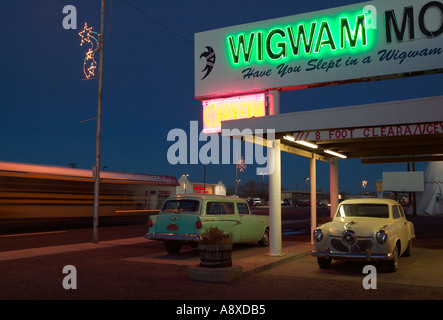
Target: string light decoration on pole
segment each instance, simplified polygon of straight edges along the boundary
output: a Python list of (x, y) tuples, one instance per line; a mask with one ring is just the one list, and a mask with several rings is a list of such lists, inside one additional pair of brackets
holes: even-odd
[(364, 194), (364, 189), (365, 189), (368, 183), (368, 181), (363, 179), (362, 180), (362, 198)]
[(235, 197), (237, 197), (237, 193), (239, 179), (237, 177), (237, 171), (240, 170), (240, 172), (243, 172), (246, 168), (247, 167), (243, 158), (243, 155), (239, 161), (238, 160), (236, 166), (235, 183)]
[(99, 37), (98, 32), (92, 31), (92, 27), (88, 27), (85, 21), (84, 29), (78, 34), (81, 38), (80, 46), (86, 43), (90, 45), (86, 53), (85, 58), (83, 62), (83, 72), (87, 80), (91, 78), (95, 76), (95, 71), (97, 64), (95, 60), (95, 54), (98, 49), (99, 40), (98, 42)]
[(241, 158), (236, 165), (236, 167), (240, 170), (238, 171), (243, 172), (247, 167), (243, 158), (243, 155)]
[(90, 46), (85, 57), (83, 65), (83, 71), (86, 79), (91, 79), (91, 77), (95, 76), (95, 70), (97, 66), (97, 62), (95, 60), (95, 54), (98, 49), (99, 53), (98, 72), (97, 114), (96, 121), (97, 121), (95, 155), (95, 163), (92, 171), (92, 175), (94, 179), (94, 191), (93, 214), (93, 237), (92, 242), (96, 244), (98, 240), (99, 201), (100, 189), (100, 175), (101, 141), (101, 114), (102, 104), (103, 60), (104, 27), (105, 19), (105, 0), (101, 0), (100, 29), (100, 33), (92, 31), (92, 27), (88, 27), (86, 22), (82, 31), (78, 33), (81, 38), (80, 47), (87, 42)]

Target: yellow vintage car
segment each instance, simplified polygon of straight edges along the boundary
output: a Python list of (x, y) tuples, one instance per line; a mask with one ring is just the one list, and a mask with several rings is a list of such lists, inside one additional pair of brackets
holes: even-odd
[(211, 227), (217, 227), (227, 233), (232, 234), (232, 243), (257, 241), (260, 246), (269, 246), (269, 217), (264, 215), (256, 215), (252, 214), (245, 199), (224, 196), (192, 194), (187, 195), (178, 195), (167, 198), (159, 214), (150, 216), (147, 223), (148, 231), (145, 236), (146, 239), (163, 241), (167, 252), (172, 253), (178, 253), (183, 245), (188, 244), (193, 247), (197, 247), (200, 239), (200, 235)]
[(320, 268), (330, 268), (332, 260), (360, 260), (375, 261), (382, 260), (388, 271), (393, 272), (397, 271), (400, 256), (410, 256), (412, 251), (412, 245), (415, 240), (415, 231), (413, 223), (407, 220), (403, 209), (399, 203), (391, 199), (366, 198), (360, 199), (345, 200), (339, 204), (333, 220), (320, 226), (313, 231), (315, 249), (311, 254), (316, 257)]

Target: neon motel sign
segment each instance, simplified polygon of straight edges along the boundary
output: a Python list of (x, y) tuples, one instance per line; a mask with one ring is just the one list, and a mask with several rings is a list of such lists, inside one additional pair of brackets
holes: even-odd
[(211, 133), (221, 133), (221, 121), (265, 116), (265, 94), (254, 94), (252, 95), (231, 97), (229, 98), (223, 98), (207, 100), (203, 100), (203, 132), (208, 134)]
[(275, 89), (285, 91), (306, 88), (312, 85), (318, 86), (387, 79), (426, 73), (439, 73), (443, 71), (443, 46), (442, 42), (443, 26), (443, 1), (415, 0), (406, 3), (402, 0), (375, 0), (351, 5), (250, 23), (196, 33), (195, 38), (195, 97), (200, 100), (223, 96), (231, 96)]
[[(375, 0), (316, 12), (290, 16), (208, 31), (195, 34), (195, 96), (203, 102), (203, 133), (220, 133), (221, 121), (265, 116), (265, 95), (243, 95), (249, 93), (265, 91), (276, 88), (281, 91), (304, 88), (314, 85), (318, 86), (354, 82), (387, 79), (406, 75), (443, 72), (443, 1), (416, 0), (410, 5), (406, 5), (403, 0)], [(231, 97), (220, 99), (211, 99), (218, 96)]]

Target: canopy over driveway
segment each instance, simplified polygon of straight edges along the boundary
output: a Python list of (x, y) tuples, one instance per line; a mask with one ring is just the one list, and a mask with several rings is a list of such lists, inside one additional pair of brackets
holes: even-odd
[[(282, 139), (281, 151), (312, 157), (312, 152), (321, 160), (337, 158), (323, 151), (330, 150), (341, 153), (348, 158), (362, 158), (362, 163), (389, 162), (435, 161), (443, 159), (443, 96), (345, 107), (280, 114), (264, 117), (240, 120), (226, 121), (222, 122), (222, 129), (233, 129), (237, 128), (241, 131), (248, 128), (254, 132), (258, 129), (268, 130), (275, 129), (275, 139)], [(307, 141), (315, 144), (320, 148), (314, 149), (295, 142), (295, 141)], [(294, 142), (283, 138), (294, 137)]]
[[(264, 117), (227, 121), (222, 121), (222, 129), (228, 129), (234, 139), (243, 139), (250, 142), (262, 144), (268, 142), (254, 135), (255, 132), (269, 132), (275, 129), (275, 139), (272, 143), (277, 155), (275, 170), (270, 176), (270, 201), (281, 197), (280, 151), (311, 158), (311, 203), (316, 203), (315, 160), (329, 161), (331, 165), (331, 212), (338, 203), (338, 172), (336, 159), (340, 157), (353, 158), (360, 158), (363, 163), (410, 162), (443, 160), (443, 96), (433, 97), (355, 106), (279, 114)], [(271, 238), (271, 255), (279, 254), (281, 231), (275, 224), (281, 224), (281, 210), (271, 204), (270, 217), (274, 224), (274, 234)], [(316, 210), (314, 205), (311, 209), (311, 229), (316, 227)], [(271, 101), (279, 100), (278, 91), (276, 96)], [(304, 142), (311, 142), (309, 146), (299, 144)], [(279, 111), (279, 106), (268, 106)], [(272, 249), (272, 240), (278, 244)], [(245, 135), (246, 129), (254, 134)], [(276, 179), (271, 181), (272, 175), (277, 175)], [(337, 152), (331, 155), (330, 151)], [(236, 135), (234, 129), (238, 129)], [(280, 185), (276, 186), (277, 180)]]

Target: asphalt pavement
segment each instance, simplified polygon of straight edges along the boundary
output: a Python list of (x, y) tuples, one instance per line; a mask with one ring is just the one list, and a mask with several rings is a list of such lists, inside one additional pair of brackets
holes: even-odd
[[(201, 281), (190, 278), (188, 269), (197, 267), (199, 263), (199, 250), (185, 248), (178, 255), (166, 254), (160, 242), (144, 240), (143, 236), (102, 241), (97, 244), (87, 243), (67, 244), (0, 252), (0, 299), (5, 300), (167, 300), (176, 303), (183, 301), (238, 301), (249, 303), (263, 301), (270, 307), (277, 301), (314, 300), (443, 300), (443, 217), (411, 217), (416, 226), (417, 240), (412, 257), (401, 257), (399, 269), (396, 273), (376, 272), (376, 288), (366, 290), (363, 285), (368, 274), (362, 273), (365, 263), (336, 262), (330, 270), (319, 269), (315, 258), (309, 255), (311, 248), (309, 232), (283, 236), (283, 254), (279, 256), (268, 256), (269, 249), (257, 247), (255, 243), (234, 245), (233, 266), (241, 267), (240, 275), (226, 282)], [(75, 288), (69, 288), (70, 283), (76, 283)]]

